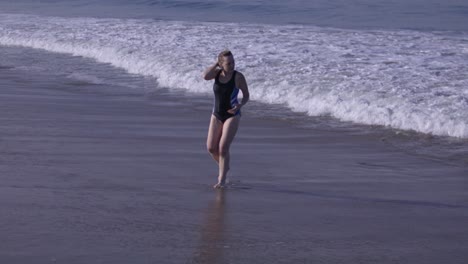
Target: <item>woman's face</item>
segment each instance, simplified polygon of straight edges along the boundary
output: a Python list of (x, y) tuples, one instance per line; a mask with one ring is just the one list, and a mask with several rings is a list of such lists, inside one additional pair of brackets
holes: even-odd
[(223, 57), (221, 62), (220, 65), (222, 69), (226, 72), (232, 72), (234, 70), (235, 66), (235, 62), (233, 56), (226, 56), (224, 57)]

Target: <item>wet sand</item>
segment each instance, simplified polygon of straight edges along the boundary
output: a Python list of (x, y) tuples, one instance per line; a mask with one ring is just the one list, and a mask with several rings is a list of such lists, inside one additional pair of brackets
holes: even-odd
[(251, 116), (246, 105), (238, 135), (232, 147), (232, 187), (223, 191), (213, 190), (217, 169), (204, 148), (211, 105), (197, 103), (163, 91), (146, 94), (136, 92), (112, 91), (112, 87), (34, 76), (21, 75), (13, 69), (3, 68), (0, 74), (0, 235), (0, 263), (304, 263), (443, 263), (460, 264), (468, 262), (468, 169), (464, 167), (406, 154), (390, 148), (377, 137), (297, 128), (287, 121), (259, 119)]

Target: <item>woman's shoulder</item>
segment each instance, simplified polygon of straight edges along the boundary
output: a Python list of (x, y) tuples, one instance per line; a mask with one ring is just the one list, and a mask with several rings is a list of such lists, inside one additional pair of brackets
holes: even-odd
[(238, 79), (240, 78), (245, 79), (244, 75), (240, 72), (236, 70), (236, 73), (235, 78)]
[(237, 72), (236, 70), (235, 82), (236, 86), (237, 87), (241, 89), (242, 89), (247, 87), (247, 82), (244, 76), (241, 72)]

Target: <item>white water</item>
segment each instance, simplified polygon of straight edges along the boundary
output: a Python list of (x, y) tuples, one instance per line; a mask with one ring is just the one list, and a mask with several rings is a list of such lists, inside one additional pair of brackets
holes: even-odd
[(205, 67), (213, 63), (217, 53), (226, 47), (234, 51), (238, 69), (246, 75), (250, 87), (252, 99), (268, 103), (282, 103), (295, 111), (304, 112), (310, 115), (330, 115), (341, 120), (365, 124), (374, 124), (438, 135), (468, 138), (468, 36), (463, 34), (405, 31), (375, 31), (327, 29), (309, 26), (291, 26), (221, 23), (185, 22), (121, 19), (63, 18), (17, 15), (0, 15), (0, 44), (22, 46), (92, 58), (124, 69), (131, 73), (155, 77), (159, 85), (168, 88), (182, 88), (195, 93), (211, 93), (211, 83), (202, 80), (201, 73)]

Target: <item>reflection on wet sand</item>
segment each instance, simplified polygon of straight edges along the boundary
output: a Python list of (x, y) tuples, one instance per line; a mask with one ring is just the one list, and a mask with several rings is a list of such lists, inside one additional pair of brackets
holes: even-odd
[(201, 231), (201, 240), (200, 245), (194, 256), (193, 263), (199, 263), (210, 264), (223, 263), (224, 235), (225, 194), (226, 195), (225, 190), (216, 190), (215, 198), (206, 210), (206, 218), (204, 221)]

